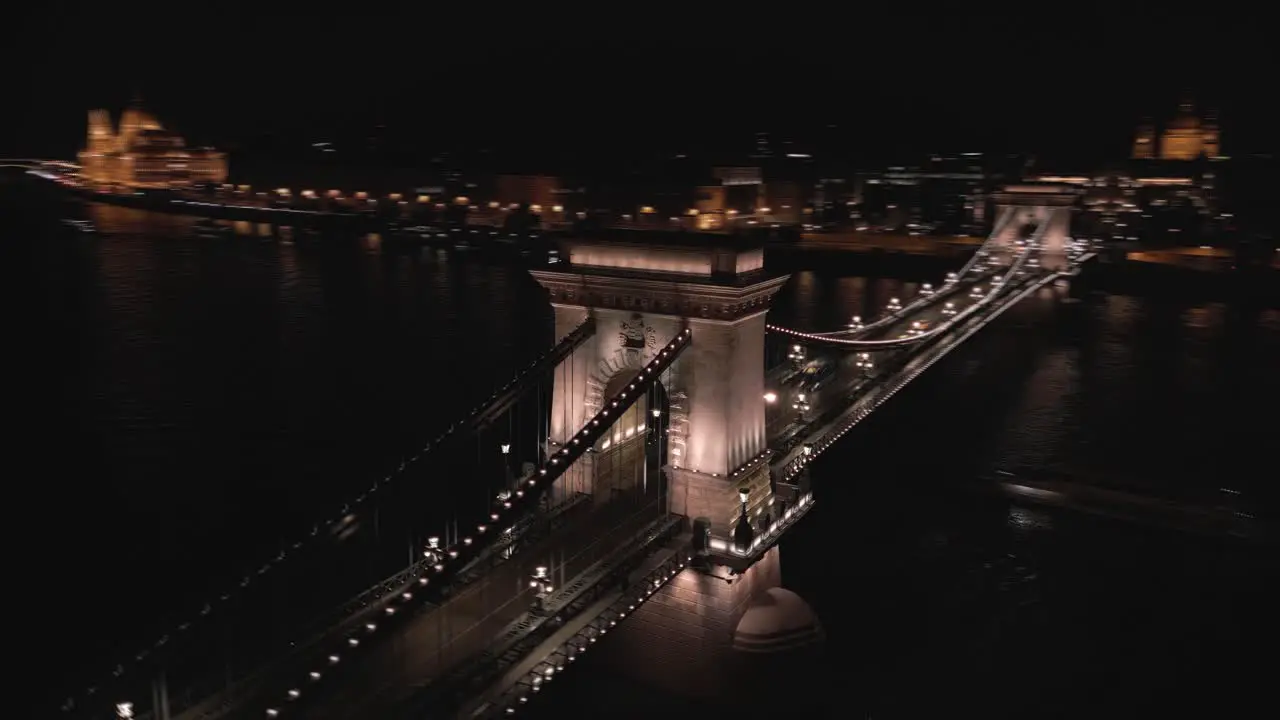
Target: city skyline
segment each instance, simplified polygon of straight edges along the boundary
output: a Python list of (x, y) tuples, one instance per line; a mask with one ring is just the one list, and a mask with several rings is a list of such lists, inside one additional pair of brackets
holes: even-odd
[[(99, 106), (119, 112), (136, 94), (190, 142), (231, 148), (280, 144), (381, 129), (399, 143), (487, 147), (535, 156), (648, 155), (745, 144), (761, 130), (810, 145), (825, 142), (848, 159), (914, 152), (1021, 152), (1098, 160), (1127, 157), (1134, 127), (1145, 117), (1162, 115), (1187, 96), (1219, 115), (1227, 153), (1267, 152), (1271, 111), (1257, 79), (1267, 52), (1246, 25), (1186, 40), (1175, 32), (1184, 20), (1174, 16), (1128, 27), (1099, 20), (1070, 20), (1032, 40), (1015, 21), (978, 18), (952, 26), (912, 27), (883, 22), (894, 30), (851, 32), (842, 42), (803, 44), (794, 37), (763, 44), (719, 36), (702, 43), (632, 30), (597, 38), (565, 29), (514, 33), (461, 23), (458, 32), (428, 32), (414, 22), (367, 18), (337, 27), (302, 18), (293, 26), (230, 13), (192, 26), (184, 38), (154, 38), (167, 19), (150, 16), (96, 18), (89, 14), (31, 20), (30, 52), (48, 52), (52, 36), (60, 62), (36, 64), (18, 80), (29, 96), (5, 137), (5, 152), (70, 158), (84, 132), (84, 112)], [(108, 68), (83, 69), (110, 57)]]

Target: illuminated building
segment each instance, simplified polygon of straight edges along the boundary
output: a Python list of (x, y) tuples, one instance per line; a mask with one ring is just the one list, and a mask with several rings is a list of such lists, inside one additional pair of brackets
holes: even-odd
[(135, 105), (126, 110), (121, 118), (118, 132), (113, 129), (109, 113), (105, 110), (93, 110), (89, 112), (86, 148), (79, 153), (82, 181), (98, 189), (172, 189), (203, 183), (217, 184), (225, 182), (227, 175), (227, 161), (224, 153), (205, 148), (187, 148), (182, 137), (165, 130), (155, 118)]
[(962, 153), (950, 155), (932, 155), (912, 165), (892, 166), (884, 170), (858, 173), (854, 202), (848, 206), (856, 215), (856, 225), (868, 229), (912, 235), (983, 233), (987, 217), (988, 192), (1001, 175), (988, 157), (980, 153)]
[(1166, 127), (1161, 137), (1157, 154), (1154, 126), (1147, 122), (1139, 127), (1135, 136), (1132, 153), (1133, 159), (1154, 159), (1178, 161), (1190, 161), (1205, 158), (1217, 158), (1221, 156), (1220, 135), (1216, 122), (1211, 116), (1202, 118), (1196, 114), (1191, 103), (1185, 102), (1179, 106), (1178, 114)]
[(1201, 126), (1202, 136), (1202, 154), (1207, 157), (1212, 158), (1221, 157), (1220, 139), (1219, 130), (1216, 120), (1212, 115), (1208, 115), (1205, 119)]
[(496, 179), (496, 199), (502, 206), (524, 205), (550, 208), (559, 204), (561, 185), (559, 178), (548, 176), (526, 175), (499, 175)]
[(1138, 129), (1135, 138), (1132, 153), (1133, 159), (1154, 159), (1155, 155), (1156, 135), (1154, 125), (1149, 121), (1145, 121)]

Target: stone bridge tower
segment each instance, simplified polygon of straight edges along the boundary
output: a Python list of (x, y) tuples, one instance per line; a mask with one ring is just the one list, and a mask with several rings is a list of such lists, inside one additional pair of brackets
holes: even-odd
[[(557, 337), (565, 335), (593, 312), (598, 324), (597, 334), (556, 372), (549, 440), (564, 443), (661, 348), (686, 326), (692, 330), (692, 341), (664, 379), (666, 407), (642, 409), (631, 422), (638, 427), (656, 409), (665, 426), (663, 470), (667, 480), (668, 511), (690, 518), (710, 518), (713, 537), (728, 538), (740, 513), (739, 488), (749, 489), (748, 509), (753, 515), (767, 507), (771, 498), (768, 463), (755, 462), (767, 449), (764, 402), (765, 317), (771, 298), (788, 278), (765, 275), (762, 247), (726, 237), (698, 236), (692, 238), (636, 242), (566, 240), (561, 255), (569, 262), (531, 271), (534, 277), (548, 292), (555, 311)], [(594, 456), (588, 454), (561, 480), (575, 491), (592, 492)], [(617, 440), (626, 440), (634, 428), (614, 426)]]
[(1049, 270), (1064, 270), (1067, 266), (1067, 245), (1070, 239), (1071, 214), (1079, 196), (1078, 190), (1068, 185), (1039, 183), (1035, 184), (1012, 185), (993, 195), (997, 208), (997, 218), (1007, 209), (1014, 211), (1013, 220), (996, 240), (1002, 244), (1013, 244), (1024, 226), (1030, 223), (1047, 225), (1041, 248), (1042, 265)]
[[(710, 519), (712, 540), (705, 562), (684, 568), (602, 642), (601, 668), (644, 684), (661, 708), (665, 698), (700, 701), (731, 710), (741, 707), (753, 717), (773, 698), (786, 697), (789, 703), (778, 711), (807, 714), (794, 693), (777, 693), (779, 684), (798, 689), (801, 702), (816, 667), (813, 650), (821, 641), (821, 624), (802, 600), (782, 588), (780, 551), (775, 545), (746, 557), (716, 549), (730, 545), (743, 509), (738, 491), (747, 490), (747, 511), (753, 526), (772, 510), (764, 404), (765, 315), (771, 299), (788, 277), (769, 277), (763, 269), (763, 248), (709, 235), (686, 243), (606, 243), (577, 240), (566, 243), (567, 263), (532, 272), (548, 291), (556, 314), (557, 334), (563, 336), (594, 312), (598, 333), (556, 372), (551, 440), (564, 441), (666, 343), (687, 326), (692, 339), (663, 380), (669, 421), (663, 471), (668, 481), (666, 510), (692, 519)], [(588, 453), (563, 477), (585, 491), (605, 492), (607, 479), (589, 465), (603, 456)], [(613, 437), (626, 437), (626, 429), (615, 426)]]

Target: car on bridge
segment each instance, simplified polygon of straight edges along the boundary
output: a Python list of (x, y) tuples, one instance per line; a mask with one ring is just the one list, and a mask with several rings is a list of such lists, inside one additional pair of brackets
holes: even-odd
[(800, 388), (803, 392), (816, 392), (833, 375), (836, 369), (835, 364), (825, 360), (812, 362), (802, 373)]

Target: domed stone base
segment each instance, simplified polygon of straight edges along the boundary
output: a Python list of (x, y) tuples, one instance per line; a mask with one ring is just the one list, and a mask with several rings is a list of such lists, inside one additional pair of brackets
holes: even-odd
[(779, 587), (773, 587), (756, 596), (738, 622), (733, 635), (732, 646), (735, 651), (746, 653), (785, 653), (813, 647), (820, 644), (824, 638), (822, 627), (816, 616), (806, 602), (792, 591)]

